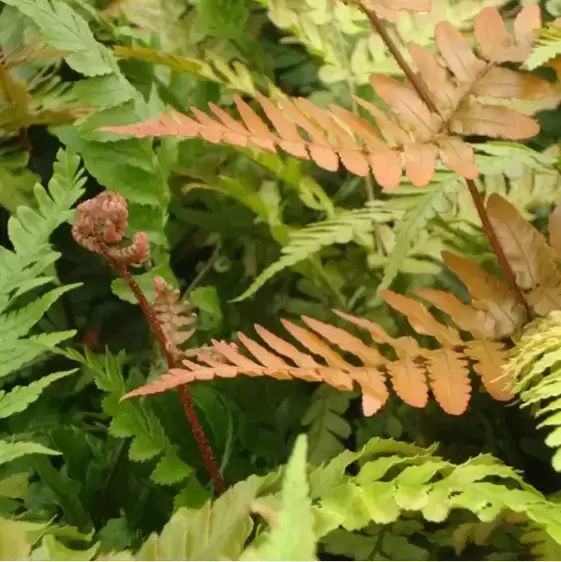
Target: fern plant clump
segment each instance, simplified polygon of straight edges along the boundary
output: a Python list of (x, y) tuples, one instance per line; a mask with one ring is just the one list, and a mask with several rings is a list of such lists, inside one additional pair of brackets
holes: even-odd
[(561, 558), (561, 269), (561, 176), (559, 168), (560, 36), (555, 3), (449, 0), (278, 0), (125, 1), (5, 0), (0, 9), (0, 242), (0, 558), (15, 560), (461, 560), (465, 559), (554, 560)]

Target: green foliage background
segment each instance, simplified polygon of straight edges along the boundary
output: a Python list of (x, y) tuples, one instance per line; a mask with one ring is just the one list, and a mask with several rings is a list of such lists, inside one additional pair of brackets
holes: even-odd
[[(367, 79), (374, 72), (399, 75), (398, 67), (358, 11), (329, 0), (4, 0), (0, 13), (0, 48), (5, 57), (0, 84), (0, 558), (49, 560), (280, 559), (422, 560), (435, 559), (555, 559), (561, 557), (561, 516), (559, 451), (552, 462), (551, 448), (560, 446), (559, 407), (531, 411), (545, 385), (520, 396), (528, 409), (508, 407), (476, 392), (465, 416), (446, 416), (434, 402), (421, 411), (392, 399), (375, 417), (363, 417), (358, 396), (322, 385), (239, 377), (190, 385), (193, 398), (230, 489), (216, 500), (176, 393), (119, 402), (122, 395), (163, 373), (166, 368), (130, 291), (97, 256), (78, 247), (69, 234), (76, 202), (110, 188), (129, 201), (129, 233), (143, 230), (149, 233), (154, 266), (135, 277), (151, 299), (155, 274), (177, 287), (200, 315), (190, 345), (195, 348), (215, 339), (233, 339), (238, 330), (253, 336), (255, 322), (277, 332), (280, 316), (296, 322), (302, 313), (338, 326), (334, 308), (378, 321), (390, 334), (413, 335), (380, 301), (377, 290), (385, 286), (404, 294), (419, 286), (446, 289), (463, 298), (465, 290), (443, 266), (440, 251), (451, 250), (491, 268), (494, 260), (463, 181), (442, 169), (425, 189), (406, 184), (385, 194), (370, 180), (326, 171), (288, 156), (207, 144), (203, 140), (135, 139), (101, 131), (99, 127), (139, 122), (170, 108), (183, 112), (213, 103), (229, 109), (234, 93), (250, 99), (257, 93), (303, 96), (323, 107), (333, 102), (356, 112), (353, 94), (378, 103)], [(475, 146), (482, 193), (503, 193), (539, 228), (560, 198), (558, 109), (541, 112), (542, 134), (527, 145), (482, 141)], [(403, 14), (394, 30), (397, 43), (413, 40), (430, 47), (436, 22), (446, 19), (469, 36), (474, 15), (489, 4), (511, 13), (519, 4), (500, 0), (435, 0), (431, 15)], [(546, 326), (552, 347), (529, 335), (525, 345), (547, 355), (559, 386), (557, 324)], [(554, 29), (532, 56), (532, 69), (560, 53), (561, 33)], [(546, 22), (556, 15), (554, 2), (547, 2)], [(548, 413), (548, 422), (539, 427), (533, 416)]]

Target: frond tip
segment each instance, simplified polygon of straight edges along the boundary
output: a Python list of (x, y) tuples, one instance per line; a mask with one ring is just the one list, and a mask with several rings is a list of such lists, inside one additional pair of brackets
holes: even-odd
[(134, 234), (132, 241), (128, 246), (119, 246), (124, 237), (128, 222), (128, 208), (125, 200), (120, 194), (107, 190), (77, 206), (77, 218), (72, 228), (72, 233), (75, 240), (81, 245), (92, 252), (104, 255), (113, 262), (123, 266), (141, 266), (150, 260), (149, 242), (147, 234), (143, 232), (138, 232)]

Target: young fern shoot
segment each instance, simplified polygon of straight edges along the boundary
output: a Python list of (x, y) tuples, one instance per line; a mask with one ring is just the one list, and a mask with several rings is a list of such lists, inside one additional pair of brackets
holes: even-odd
[[(149, 243), (147, 234), (142, 232), (135, 233), (131, 243), (125, 246), (121, 245), (128, 225), (128, 210), (126, 200), (117, 193), (107, 190), (77, 206), (77, 218), (72, 230), (73, 238), (85, 248), (104, 257), (124, 279), (138, 301), (149, 325), (167, 361), (169, 368), (176, 368), (180, 354), (175, 346), (185, 340), (186, 332), (181, 338), (178, 328), (189, 323), (188, 319), (184, 318), (178, 323), (173, 324), (170, 314), (178, 316), (185, 311), (179, 309), (175, 296), (162, 280), (156, 279), (156, 300), (155, 305), (150, 304), (142, 291), (128, 271), (128, 266), (141, 266), (150, 260)], [(194, 403), (186, 387), (183, 385), (179, 388), (181, 400), (212, 482), (219, 494), (225, 490), (226, 486), (218, 467), (215, 457), (196, 412)]]

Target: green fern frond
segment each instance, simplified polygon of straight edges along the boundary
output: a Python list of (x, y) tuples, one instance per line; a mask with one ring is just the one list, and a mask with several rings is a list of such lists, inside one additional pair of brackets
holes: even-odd
[(0, 377), (5, 376), (35, 359), (64, 340), (74, 335), (75, 331), (53, 332), (26, 337), (28, 333), (50, 308), (63, 294), (80, 285), (76, 284), (55, 288), (24, 307), (18, 307), (18, 297), (53, 280), (52, 276), (43, 274), (60, 256), (49, 244), (49, 237), (56, 228), (72, 216), (72, 206), (83, 192), (84, 177), (79, 167), (79, 159), (74, 155), (61, 150), (58, 154), (48, 191), (38, 183), (34, 189), (36, 210), (22, 205), (8, 221), (8, 233), (14, 252), (0, 246), (0, 351), (2, 358), (0, 365)]
[(534, 48), (531, 54), (525, 62), (525, 67), (530, 70), (538, 68), (557, 56), (561, 55), (561, 26), (555, 23), (550, 23), (545, 28), (538, 30), (537, 44)]
[(72, 207), (84, 191), (83, 187), (85, 182), (82, 171), (79, 167), (79, 158), (73, 153), (60, 150), (57, 155), (57, 160), (54, 165), (54, 172), (47, 189), (38, 184), (34, 188), (37, 210), (21, 206), (8, 222), (8, 233), (15, 252), (0, 247), (0, 311), (5, 308), (7, 295), (14, 291), (17, 297), (27, 291), (49, 281), (51, 277), (39, 277), (60, 255), (49, 246), (49, 237), (57, 227), (70, 219), (73, 215)]
[(553, 311), (545, 318), (539, 319), (528, 325), (522, 337), (513, 350), (505, 369), (505, 376), (510, 377), (515, 381), (513, 390), (519, 397), (522, 403), (522, 407), (531, 407), (535, 417), (543, 419), (537, 426), (551, 428), (550, 432), (544, 443), (550, 447), (556, 449), (552, 459), (552, 464), (555, 470), (561, 472), (561, 312)]
[(310, 224), (301, 229), (292, 231), (289, 235), (288, 244), (281, 249), (282, 255), (280, 259), (265, 269), (253, 282), (247, 290), (232, 302), (238, 302), (246, 299), (251, 296), (276, 274), (303, 261), (311, 258), (323, 249), (334, 244), (345, 244), (372, 234), (377, 224), (390, 222), (394, 219), (397, 213), (385, 209), (382, 205), (374, 203), (359, 209), (344, 211), (324, 221)]
[[(467, 510), (483, 521), (491, 521), (504, 511), (524, 514), (555, 542), (561, 545), (561, 521), (558, 516), (558, 505), (548, 500), (524, 482), (516, 471), (489, 455), (481, 455), (457, 466), (433, 454), (432, 450), (390, 440), (375, 438), (366, 444), (362, 450), (353, 455), (346, 451), (323, 467), (316, 469), (310, 476), (312, 495), (318, 501), (317, 516), (321, 524), (321, 536), (341, 526), (350, 531), (364, 528), (372, 522), (383, 525), (396, 521), (406, 511), (419, 511), (428, 522), (440, 522), (446, 520), (452, 510)], [(364, 459), (359, 472), (355, 477), (344, 474), (345, 467), (360, 458)], [(323, 486), (322, 478), (330, 479), (328, 487)], [(324, 493), (317, 498), (317, 489)]]
[(144, 462), (159, 459), (151, 475), (153, 481), (162, 485), (169, 485), (181, 482), (193, 473), (193, 469), (179, 457), (178, 448), (171, 443), (156, 415), (148, 405), (134, 404), (130, 407), (118, 400), (127, 389), (127, 387), (122, 371), (126, 357), (123, 351), (116, 356), (107, 351), (104, 358), (98, 357), (86, 348), (85, 356), (75, 350), (64, 350), (63, 354), (85, 366), (94, 375), (94, 382), (98, 389), (106, 394), (103, 403), (103, 409), (112, 419), (109, 429), (110, 434), (120, 439), (130, 439), (129, 458), (136, 462)]
[(6, 418), (16, 413), (22, 412), (30, 405), (37, 400), (44, 389), (52, 383), (69, 375), (75, 372), (76, 368), (72, 370), (64, 371), (55, 373), (45, 376), (40, 379), (25, 386), (16, 386), (10, 392), (0, 391), (0, 418)]
[(59, 452), (36, 443), (20, 441), (9, 442), (4, 440), (0, 440), (0, 465), (2, 465), (23, 456), (35, 454), (48, 455), (59, 455)]
[[(252, 521), (250, 515), (251, 505), (267, 480), (253, 476), (231, 487), (214, 502), (207, 502), (200, 510), (180, 508), (164, 527), (159, 535), (153, 534), (144, 544), (135, 556), (136, 560), (153, 559), (155, 556), (169, 560), (237, 560), (242, 552), (246, 541), (252, 530)], [(120, 555), (113, 559), (124, 559)]]
[(343, 392), (326, 385), (321, 385), (314, 393), (309, 406), (301, 421), (302, 425), (307, 428), (309, 455), (310, 464), (318, 465), (331, 459), (344, 450), (341, 440), (347, 439), (351, 433), (352, 429), (350, 425), (343, 416), (349, 407), (352, 396), (351, 392)]
[(271, 530), (258, 545), (248, 547), (241, 556), (239, 560), (301, 560), (305, 561), (316, 560), (316, 539), (313, 526), (314, 520), (306, 472), (307, 440), (305, 435), (301, 435), (297, 439), (291, 456), (285, 469), (280, 500), (281, 504), (271, 523)]
[(410, 209), (397, 227), (395, 242), (381, 281), (378, 287), (378, 291), (389, 287), (397, 275), (412, 246), (422, 231), (430, 220), (447, 212), (455, 206), (456, 198), (463, 189), (465, 185), (464, 181), (457, 177), (453, 177), (448, 180), (436, 185), (428, 190), (426, 194), (422, 196), (414, 208)]

